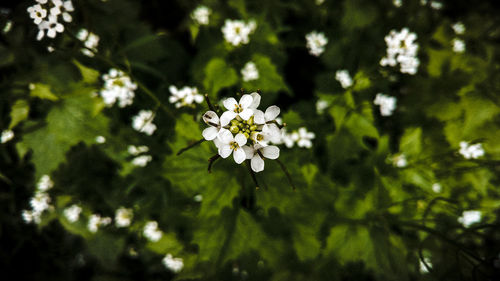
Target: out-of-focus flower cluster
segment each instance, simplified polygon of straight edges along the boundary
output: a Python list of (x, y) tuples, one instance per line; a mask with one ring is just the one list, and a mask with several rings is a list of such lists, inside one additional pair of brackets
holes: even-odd
[(204, 99), (202, 95), (198, 91), (197, 87), (191, 87), (185, 86), (179, 89), (175, 86), (171, 85), (169, 88), (171, 95), (169, 98), (169, 102), (175, 105), (176, 108), (185, 107), (194, 107), (194, 103), (198, 103), (198, 104), (202, 103)]
[(107, 74), (101, 75), (104, 82), (104, 88), (100, 92), (101, 97), (102, 97), (105, 104), (109, 107), (113, 106), (118, 101), (118, 106), (122, 108), (132, 104), (135, 95), (134, 91), (137, 89), (137, 85), (123, 72), (119, 70), (112, 68)]
[(37, 40), (43, 39), (45, 35), (51, 38), (55, 38), (58, 33), (62, 33), (64, 30), (64, 25), (60, 22), (71, 22), (72, 20), (71, 12), (73, 12), (74, 8), (71, 0), (36, 0), (37, 4), (30, 6), (27, 10), (34, 23), (37, 25), (38, 29)]
[(84, 44), (85, 48), (82, 48), (81, 51), (84, 55), (91, 57), (93, 57), (97, 50), (98, 45), (99, 41), (99, 36), (91, 32), (90, 32), (86, 29), (80, 29), (76, 36), (80, 41)]
[(325, 33), (314, 31), (312, 31), (306, 35), (306, 46), (310, 54), (314, 56), (319, 56), (325, 51), (325, 47), (328, 42), (328, 40), (324, 34)]
[(223, 27), (222, 28), (222, 32), (225, 40), (229, 43), (234, 46), (238, 46), (242, 44), (249, 44), (249, 35), (253, 33), (257, 27), (256, 21), (251, 20), (247, 23), (241, 20), (234, 20), (226, 19)]
[(383, 116), (391, 116), (393, 112), (396, 108), (396, 105), (397, 99), (394, 97), (382, 94), (383, 93), (378, 93), (374, 101), (374, 104), (380, 106), (380, 114)]
[(420, 62), (417, 56), (418, 44), (414, 41), (418, 38), (415, 33), (410, 32), (408, 28), (403, 28), (401, 31), (391, 30), (389, 34), (384, 38), (387, 45), (387, 55), (380, 60), (380, 65), (385, 66), (396, 66), (399, 62), (401, 73), (405, 73), (413, 75), (417, 73)]
[(51, 201), (51, 197), (49, 196), (48, 191), (55, 185), (51, 179), (48, 175), (43, 175), (38, 182), (36, 190), (34, 196), (30, 200), (31, 210), (25, 210), (22, 212), (22, 216), (25, 222), (29, 223), (33, 222), (39, 224), (41, 220), (42, 215), (46, 210), (53, 209), (53, 205), (50, 205)]

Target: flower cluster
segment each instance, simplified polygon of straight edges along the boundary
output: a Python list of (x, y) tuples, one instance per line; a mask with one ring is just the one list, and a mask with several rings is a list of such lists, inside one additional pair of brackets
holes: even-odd
[(259, 73), (255, 63), (251, 62), (247, 62), (243, 68), (242, 67), (241, 72), (243, 79), (243, 81), (248, 82), (246, 81), (251, 81), (259, 79)]
[(296, 143), (298, 147), (308, 148), (312, 148), (312, 141), (315, 137), (315, 134), (312, 132), (308, 132), (306, 128), (302, 127), (297, 130), (298, 131), (294, 131), (291, 133), (287, 133), (285, 129), (282, 129), (282, 135), (281, 140), (285, 145), (286, 147), (291, 148), (292, 148)]
[(163, 259), (162, 261), (166, 268), (167, 268), (173, 272), (176, 273), (180, 272), (184, 266), (183, 259), (181, 258), (174, 258), (171, 254), (167, 254)]
[(176, 108), (187, 106), (193, 107), (195, 102), (199, 104), (203, 102), (204, 98), (198, 91), (197, 87), (191, 87), (185, 86), (179, 89), (173, 85), (168, 88), (172, 95), (169, 98), (169, 102), (175, 105)]
[(126, 227), (130, 226), (133, 217), (133, 213), (132, 209), (128, 209), (123, 207), (120, 207), (120, 208), (116, 210), (115, 217), (115, 223), (116, 227)]
[(222, 158), (226, 158), (233, 154), (234, 161), (239, 165), (246, 159), (250, 159), (251, 167), (253, 171), (258, 172), (264, 170), (264, 158), (275, 159), (279, 158), (279, 148), (269, 143), (279, 143), (281, 139), (281, 131), (275, 119), (280, 114), (280, 108), (274, 105), (267, 108), (265, 112), (257, 109), (260, 103), (261, 96), (258, 93), (244, 94), (238, 102), (233, 98), (229, 98), (223, 101), (223, 105), (227, 110), (219, 117), (215, 111), (208, 111), (203, 115), (203, 119), (208, 126), (202, 133), (205, 140), (212, 140), (218, 149), (218, 153)]
[(328, 42), (328, 40), (324, 34), (325, 33), (314, 31), (312, 31), (306, 35), (306, 46), (309, 51), (310, 54), (314, 56), (318, 56), (322, 54), (325, 50), (325, 47)]
[(464, 211), (462, 214), (462, 216), (458, 218), (458, 222), (465, 226), (463, 227), (468, 227), (473, 224), (481, 221), (482, 212), (475, 210), (471, 210), (469, 211)]
[(352, 86), (353, 82), (352, 79), (347, 70), (339, 70), (336, 72), (335, 79), (340, 82), (341, 86), (345, 89), (351, 86)]
[(191, 17), (197, 24), (202, 25), (208, 25), (209, 23), (209, 17), (211, 13), (211, 9), (205, 6), (201, 5), (200, 5), (192, 12)]
[(157, 128), (155, 124), (153, 123), (152, 122), (154, 118), (154, 113), (150, 110), (141, 110), (138, 114), (132, 118), (132, 127), (136, 130), (140, 132), (142, 132), (150, 136), (152, 135)]
[[(454, 38), (451, 43), (452, 43), (452, 47), (453, 51), (457, 53), (461, 53), (465, 52), (466, 46), (465, 41), (459, 38)], [(460, 35), (464, 34), (465, 30), (465, 27), (463, 23), (459, 22), (458, 22), (453, 25), (452, 26), (453, 31), (454, 29), (455, 34)]]
[(229, 43), (234, 46), (238, 46), (241, 44), (249, 44), (249, 35), (253, 33), (257, 26), (256, 22), (253, 20), (251, 20), (247, 23), (241, 20), (234, 20), (226, 19), (223, 27), (222, 28), (222, 32), (225, 40)]
[(409, 32), (408, 28), (403, 28), (399, 33), (395, 30), (391, 30), (389, 34), (385, 38), (387, 46), (387, 52), (386, 57), (382, 58), (379, 65), (386, 66), (396, 66), (399, 62), (400, 66), (401, 73), (416, 74), (420, 63), (419, 59), (417, 57), (418, 45), (415, 41), (417, 37), (416, 33)]
[(75, 204), (65, 209), (63, 212), (64, 215), (69, 222), (73, 223), (77, 221), (78, 221), (80, 215), (82, 211), (82, 208), (79, 206)]
[(102, 217), (98, 214), (92, 214), (89, 219), (88, 222), (87, 227), (90, 232), (95, 233), (96, 233), (100, 226), (105, 226), (110, 224), (112, 220), (110, 217)]
[(135, 166), (144, 167), (152, 160), (152, 156), (142, 154), (149, 151), (149, 148), (146, 146), (138, 146), (130, 145), (128, 148), (128, 153), (136, 157), (132, 160), (132, 164)]
[(14, 138), (14, 132), (11, 130), (3, 130), (0, 137), (0, 143), (5, 143), (9, 141)]
[(90, 32), (86, 29), (80, 29), (76, 36), (80, 41), (84, 44), (85, 48), (82, 48), (81, 51), (84, 55), (91, 57), (93, 57), (95, 52), (97, 52), (97, 48), (99, 41), (99, 36), (91, 32)]
[(51, 199), (47, 191), (53, 187), (54, 183), (48, 175), (43, 175), (40, 179), (37, 184), (37, 188), (34, 195), (30, 200), (31, 210), (25, 210), (22, 212), (22, 216), (25, 222), (29, 223), (33, 222), (37, 224), (41, 223), (41, 216), (45, 211), (54, 208), (50, 205)]
[(70, 13), (74, 11), (74, 8), (71, 0), (36, 0), (37, 4), (30, 6), (27, 10), (34, 23), (38, 26), (37, 40), (41, 40), (46, 35), (51, 38), (55, 38), (58, 33), (62, 33), (64, 30), (64, 25), (59, 22), (59, 17), (62, 17), (62, 21), (67, 22), (72, 22), (72, 17)]
[(391, 116), (393, 112), (396, 108), (396, 105), (397, 99), (394, 97), (382, 94), (383, 93), (378, 93), (375, 98), (374, 103), (375, 105), (379, 105), (380, 107), (380, 114), (383, 116)]
[(401, 154), (396, 155), (391, 158), (391, 161), (394, 166), (399, 168), (403, 168), (407, 166), (408, 164), (407, 160), (406, 155), (401, 153)]
[(105, 74), (101, 77), (104, 81), (104, 89), (100, 90), (100, 95), (101, 95), (105, 104), (109, 107), (113, 106), (117, 101), (120, 108), (124, 107), (132, 104), (134, 96), (135, 96), (134, 92), (137, 88), (137, 85), (131, 81), (130, 77), (127, 76), (121, 71), (113, 68), (109, 70), (108, 74)]
[(461, 141), (459, 145), (460, 145), (460, 149), (459, 152), (464, 158), (469, 159), (476, 159), (482, 156), (484, 156), (485, 153), (482, 147), (482, 144), (480, 143), (469, 145), (469, 143), (465, 141)]
[(158, 241), (162, 238), (163, 234), (163, 232), (162, 231), (158, 229), (158, 223), (155, 221), (150, 221), (146, 223), (143, 229), (143, 233), (144, 237), (153, 242), (157, 242)]

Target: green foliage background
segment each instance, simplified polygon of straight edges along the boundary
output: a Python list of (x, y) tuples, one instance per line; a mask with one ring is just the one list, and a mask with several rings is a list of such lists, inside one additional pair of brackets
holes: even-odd
[[(443, 1), (443, 9), (436, 10), (417, 1), (403, 0), (403, 7), (397, 8), (388, 0), (357, 0), (329, 1), (317, 6), (314, 1), (234, 0), (177, 1), (92, 0), (75, 2), (74, 19), (56, 39), (35, 41), (37, 30), (25, 10), (35, 1), (22, 1), (2, 9), (0, 26), (11, 20), (13, 30), (0, 34), (0, 129), (13, 129), (16, 138), (0, 146), (0, 265), (4, 274), (30, 280), (370, 280), (494, 280), (500, 276), (496, 263), (500, 249), (499, 209), (500, 205), (500, 30), (499, 7), (493, 2)], [(262, 90), (262, 106), (278, 105), (290, 132), (303, 126), (317, 134), (312, 149), (282, 147), (280, 160), (287, 165), (297, 189), (293, 191), (277, 163), (267, 160), (265, 171), (257, 175), (263, 186), (257, 191), (245, 167), (228, 160), (215, 163), (212, 174), (207, 173), (207, 159), (217, 152), (211, 143), (204, 143), (176, 157), (176, 152), (201, 137), (200, 115), (208, 109), (205, 105), (180, 110), (168, 103), (169, 85), (197, 87), (214, 101), (234, 95), (243, 87), (246, 91)], [(385, 52), (384, 35), (406, 26), (418, 35), (420, 67), (416, 75), (401, 74), (397, 69), (378, 65)], [(113, 67), (124, 70), (139, 86), (132, 106), (106, 108), (101, 99), (92, 95), (103, 87), (100, 76)], [(50, 192), (55, 210), (46, 213), (40, 226), (23, 223), (20, 212), (28, 207), (38, 179), (49, 173), (56, 184)], [(248, 45), (233, 47), (224, 41), (220, 29), (225, 19), (257, 20), (257, 28)], [(86, 219), (93, 212), (112, 217), (121, 205), (135, 210), (133, 224), (128, 228), (103, 227), (94, 235), (86, 229)], [(158, 129), (152, 137), (132, 130), (131, 118), (141, 109), (155, 109)], [(81, 43), (74, 36), (81, 27), (100, 35), (99, 52), (93, 59), (80, 54)], [(313, 30), (323, 31), (330, 41), (319, 59), (306, 53), (305, 35)], [(126, 148), (130, 145), (148, 145), (154, 160), (143, 168), (132, 166)], [(398, 108), (392, 117), (381, 117), (372, 99), (380, 92), (398, 97)], [(458, 153), (459, 143), (463, 141), (482, 142), (486, 155), (478, 160), (466, 160)], [(468, 44), (465, 54), (453, 53), (451, 41), (455, 36), (450, 25), (461, 20), (468, 30), (460, 37)], [(143, 224), (156, 219), (165, 235), (159, 242), (148, 242), (142, 235)], [(212, 9), (209, 26), (196, 26), (189, 14), (201, 3)], [(457, 221), (463, 210), (482, 210), (482, 222), (466, 228)], [(168, 253), (183, 259), (184, 269), (176, 275), (164, 267), (160, 260)], [(256, 63), (261, 78), (244, 83), (239, 70), (250, 60)], [(61, 212), (75, 202), (85, 209), (79, 222), (70, 224)], [(354, 85), (345, 91), (334, 78), (335, 71), (347, 68), (354, 78)], [(408, 158), (408, 167), (396, 169), (388, 159), (402, 153)], [(314, 103), (320, 98), (331, 103), (323, 114), (317, 114)], [(428, 274), (419, 270), (422, 258), (433, 264)], [(432, 190), (433, 183), (440, 183), (444, 189), (438, 194)], [(96, 144), (98, 134), (108, 139), (105, 144)], [(192, 199), (202, 194), (201, 203)], [(47, 53), (48, 44), (56, 49)]]

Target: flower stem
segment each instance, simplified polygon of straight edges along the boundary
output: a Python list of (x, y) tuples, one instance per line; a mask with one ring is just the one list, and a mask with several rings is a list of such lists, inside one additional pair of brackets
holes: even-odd
[(199, 140), (178, 151), (176, 155), (178, 156), (182, 154), (184, 152), (200, 144), (206, 140), (203, 138)]
[(245, 163), (248, 169), (252, 179), (255, 185), (256, 189), (259, 189), (259, 185), (257, 180), (255, 172), (251, 169), (250, 160), (247, 160)]
[(278, 159), (276, 159), (277, 163), (278, 163), (285, 174), (289, 182), (292, 187), (292, 188), (295, 192), (296, 188), (295, 185), (293, 183), (291, 176), (286, 168), (286, 166)]
[(217, 112), (215, 108), (212, 104), (209, 98), (209, 95), (207, 94), (205, 94), (205, 99), (210, 110), (216, 112)]
[(211, 169), (213, 164), (216, 160), (220, 158), (220, 156), (221, 155), (217, 154), (215, 155), (210, 158), (209, 157), (208, 173), (211, 173)]

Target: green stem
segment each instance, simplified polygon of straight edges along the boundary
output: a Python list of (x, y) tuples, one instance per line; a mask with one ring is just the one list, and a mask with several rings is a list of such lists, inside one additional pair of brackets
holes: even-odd
[(176, 155), (178, 156), (182, 154), (184, 152), (200, 144), (206, 140), (203, 138), (199, 140), (178, 151)]

